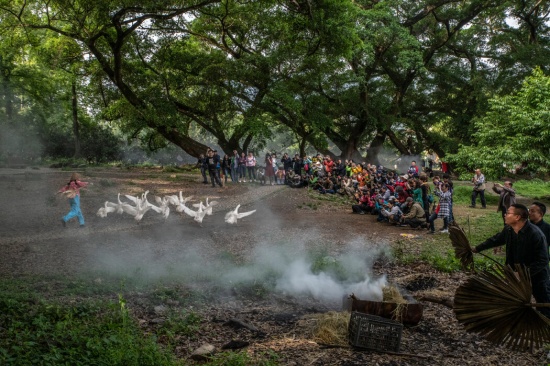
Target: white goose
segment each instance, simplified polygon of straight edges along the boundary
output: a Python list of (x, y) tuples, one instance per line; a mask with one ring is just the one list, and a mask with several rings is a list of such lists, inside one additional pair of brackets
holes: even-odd
[(179, 195), (175, 195), (165, 196), (165, 197), (169, 202), (171, 204), (175, 206), (176, 206), (176, 211), (179, 212), (183, 212), (183, 205), (192, 199), (193, 196), (186, 197), (184, 198), (182, 194), (182, 190), (181, 192), (180, 190)]
[(149, 192), (150, 191), (145, 191), (141, 196), (141, 198), (137, 196), (125, 195), (125, 197), (133, 202), (136, 206), (140, 205), (144, 206), (143, 205), (147, 200), (147, 196)]
[(197, 211), (192, 210), (183, 204), (182, 206), (183, 208), (183, 212), (184, 212), (188, 215), (194, 218), (194, 220), (201, 224), (205, 215), (206, 215), (206, 211), (204, 210), (203, 209), (202, 200), (199, 206)]
[(240, 207), (240, 205), (236, 205), (238, 206), (233, 210), (226, 213), (225, 218), (225, 222), (230, 224), (234, 224), (237, 223), (237, 220), (250, 215), (257, 211), (256, 210), (240, 213), (238, 211)]
[(218, 202), (217, 201), (213, 201), (209, 202), (207, 196), (206, 201), (206, 205), (203, 205), (202, 201), (198, 204), (194, 204), (193, 207), (197, 208), (201, 207), (206, 213), (208, 215), (212, 215), (212, 207), (218, 204)]
[(151, 205), (149, 205), (144, 202), (142, 202), (139, 198), (134, 202), (136, 202), (136, 206), (132, 206), (128, 204), (123, 205), (122, 208), (124, 212), (134, 217), (134, 218), (138, 223), (142, 219), (144, 214), (150, 209), (151, 209)]
[(102, 207), (98, 210), (96, 215), (103, 218), (107, 217), (108, 212), (109, 213), (116, 212), (117, 210), (117, 204), (105, 200), (104, 207)]
[(158, 206), (153, 205), (147, 202), (151, 207), (151, 209), (155, 210), (158, 213), (162, 214), (165, 219), (169, 217), (170, 209), (168, 199), (159, 197), (160, 196), (155, 196), (155, 200), (158, 205)]
[(126, 206), (132, 207), (131, 205), (125, 202), (122, 202), (120, 199), (120, 193), (118, 193), (118, 197), (117, 198), (118, 202), (116, 205), (116, 211), (118, 214), (122, 214), (124, 211), (123, 207)]

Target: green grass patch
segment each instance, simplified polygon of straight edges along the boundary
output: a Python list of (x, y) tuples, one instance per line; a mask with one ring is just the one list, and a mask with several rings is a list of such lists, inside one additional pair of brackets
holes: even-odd
[(534, 179), (532, 180), (522, 180), (515, 182), (513, 186), (516, 192), (516, 194), (524, 197), (531, 198), (535, 200), (541, 200), (550, 201), (550, 182), (539, 179)]
[(177, 341), (182, 337), (194, 339), (200, 328), (201, 318), (196, 313), (184, 311), (172, 311), (168, 313), (166, 319), (156, 331), (157, 336), (163, 336), (165, 341), (169, 344), (176, 345)]
[[(456, 204), (471, 205), (471, 200), (473, 189), (473, 185), (460, 185), (455, 183), (453, 193), (453, 203)], [(485, 197), (488, 205), (497, 205), (499, 197), (493, 193), (491, 189), (485, 189)], [(477, 205), (480, 205), (479, 196), (477, 199)]]
[(153, 337), (143, 335), (134, 320), (130, 318), (124, 299), (120, 296), (118, 301), (85, 301), (66, 304), (54, 301), (30, 301), (19, 294), (11, 294), (1, 293), (0, 298), (0, 360), (0, 364), (7, 365), (161, 365), (177, 365), (178, 363), (168, 351), (161, 348)]
[[(400, 239), (393, 244), (392, 249), (394, 258), (404, 264), (410, 264), (418, 261), (422, 261), (428, 263), (437, 270), (448, 273), (462, 270), (460, 262), (456, 259), (452, 245), (448, 234), (438, 234), (431, 236), (425, 236), (424, 231), (420, 231), (417, 239)], [(503, 228), (501, 215), (489, 210), (472, 209), (476, 214), (468, 214), (466, 209), (462, 206), (457, 206), (453, 208), (458, 225), (463, 228), (469, 240), (472, 247), (477, 245), (498, 232)], [(486, 251), (482, 254), (488, 255), (492, 260), (480, 255), (474, 255), (475, 267), (479, 270), (483, 270), (494, 264), (493, 259), (500, 263), (504, 263), (504, 256), (494, 256), (492, 251)], [(459, 210), (460, 214), (456, 215)]]

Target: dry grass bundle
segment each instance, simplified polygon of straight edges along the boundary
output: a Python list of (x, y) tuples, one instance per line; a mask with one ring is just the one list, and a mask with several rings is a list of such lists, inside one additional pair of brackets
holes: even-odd
[(471, 277), (457, 289), (454, 300), (454, 310), (457, 320), (464, 325), (467, 331), (478, 333), (494, 343), (501, 344), (513, 349), (526, 350), (533, 346), (540, 347), (545, 343), (550, 343), (550, 321), (534, 309), (531, 303), (531, 284), (528, 270), (524, 267), (516, 266), (515, 271), (509, 266), (496, 265), (491, 271), (483, 271)]
[(401, 322), (403, 321), (403, 314), (406, 309), (406, 304), (408, 303), (403, 297), (396, 286), (392, 285), (388, 285), (382, 288), (383, 294), (383, 302), (389, 302), (397, 304), (396, 309), (392, 312), (393, 316), (392, 319)]
[(455, 221), (449, 225), (449, 233), (451, 242), (455, 252), (455, 255), (460, 261), (463, 269), (472, 271), (474, 267), (473, 253), (468, 239), (463, 229), (457, 225)]
[(350, 312), (341, 312), (331, 311), (326, 313), (307, 316), (307, 329), (306, 331), (314, 342), (331, 345), (349, 346), (348, 337), (348, 330), (350, 318)]
[(388, 285), (382, 288), (383, 294), (383, 301), (386, 302), (391, 302), (399, 304), (404, 304), (408, 302), (403, 298), (403, 297), (397, 287), (393, 285)]

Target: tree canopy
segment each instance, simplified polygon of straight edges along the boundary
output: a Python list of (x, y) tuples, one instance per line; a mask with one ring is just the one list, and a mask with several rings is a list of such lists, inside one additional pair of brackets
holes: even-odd
[(548, 158), (550, 154), (550, 77), (544, 75), (541, 69), (536, 69), (531, 76), (527, 77), (518, 91), (508, 95), (493, 97), (489, 102), (489, 109), (485, 115), (474, 120), (475, 133), (473, 135), (474, 145), (462, 145), (457, 154), (448, 157), (453, 161), (470, 170), (481, 168), (489, 176), (498, 177), (521, 170), (533, 173), (548, 173), (550, 169)]
[[(548, 32), (550, 3), (537, 1), (455, 0), (277, 0), (255, 1), (223, 0), (158, 1), (112, 0), (0, 0), (0, 67), (2, 71), (0, 113), (13, 125), (16, 101), (23, 94), (36, 113), (60, 102), (70, 114), (56, 116), (57, 124), (71, 127), (77, 135), (80, 121), (107, 126), (132, 137), (137, 137), (152, 150), (171, 142), (195, 157), (206, 150), (205, 137), (211, 138), (226, 152), (261, 148), (282, 130), (294, 136), (301, 153), (309, 146), (323, 153), (378, 163), (379, 149), (388, 145), (399, 154), (415, 155), (432, 148), (442, 157), (461, 150), (454, 162), (462, 162), (469, 145), (478, 144), (486, 113), (492, 113), (496, 100), (512, 94), (537, 65), (544, 76), (545, 60), (550, 59)], [(35, 65), (32, 75), (39, 79), (48, 73), (58, 80), (52, 90), (38, 81), (25, 88), (28, 78), (12, 76), (30, 64)], [(43, 118), (43, 124), (53, 123), (52, 118)], [(79, 103), (66, 104), (71, 98)]]

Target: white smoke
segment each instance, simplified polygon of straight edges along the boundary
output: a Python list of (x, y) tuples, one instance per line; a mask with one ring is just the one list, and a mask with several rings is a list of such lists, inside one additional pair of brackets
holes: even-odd
[[(106, 270), (110, 273), (137, 276), (146, 281), (169, 277), (190, 285), (214, 286), (227, 289), (237, 288), (241, 286), (260, 285), (271, 291), (297, 297), (310, 297), (326, 305), (334, 306), (341, 303), (343, 297), (352, 293), (363, 299), (378, 301), (382, 300), (382, 289), (386, 283), (386, 276), (373, 276), (372, 269), (374, 261), (384, 254), (388, 247), (384, 245), (377, 247), (358, 239), (348, 243), (336, 253), (327, 254), (325, 249), (311, 246), (322, 241), (311, 232), (302, 232), (303, 238), (292, 237), (292, 242), (286, 243), (274, 240), (265, 240), (250, 250), (245, 250), (240, 258), (235, 257), (235, 249), (230, 249), (232, 240), (223, 241), (228, 251), (219, 252), (219, 248), (215, 249), (209, 239), (204, 237), (185, 241), (185, 246), (176, 254), (171, 250), (159, 251), (158, 244), (150, 243), (146, 238), (136, 239), (133, 243), (134, 250), (122, 250), (117, 253), (110, 250), (92, 259), (102, 271)], [(129, 239), (121, 238), (121, 242)]]

